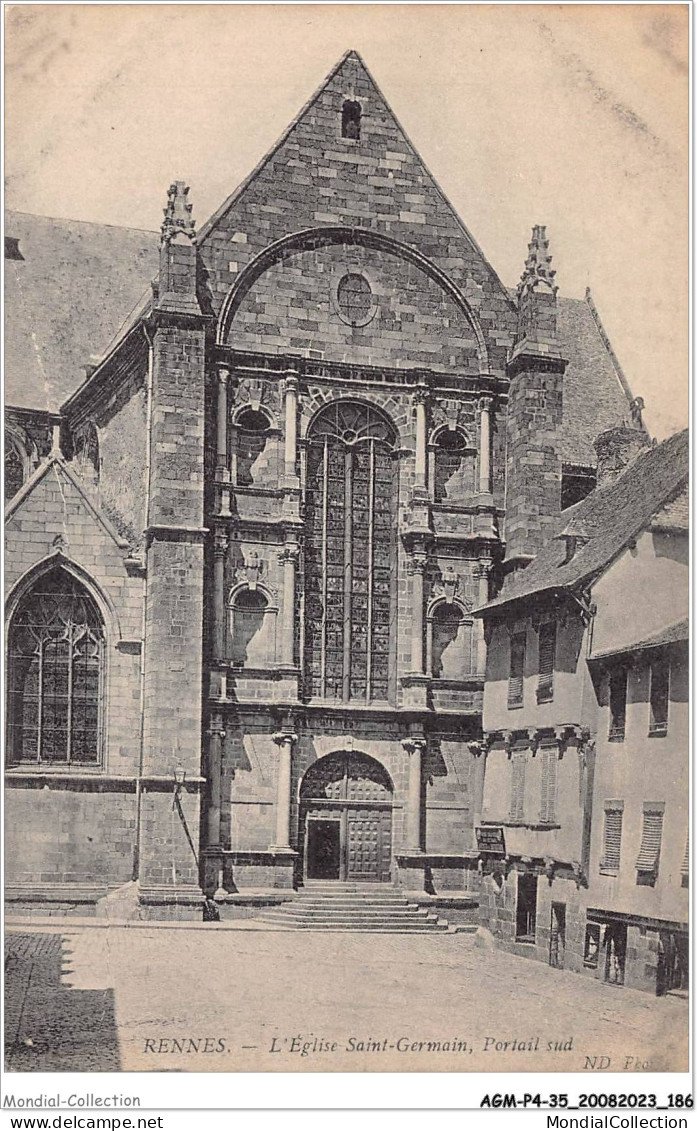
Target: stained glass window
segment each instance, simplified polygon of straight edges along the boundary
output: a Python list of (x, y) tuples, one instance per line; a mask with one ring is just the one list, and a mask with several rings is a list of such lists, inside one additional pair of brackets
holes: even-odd
[(349, 401), (338, 401), (324, 409), (316, 419), (308, 437), (306, 516), (306, 626), (305, 671), (310, 696), (344, 700), (384, 701), (390, 698), (393, 640), (393, 596), (397, 499), (397, 482), (393, 451), (395, 437), (392, 427), (376, 409)]
[(101, 707), (104, 653), (104, 633), (100, 615), (94, 602), (80, 583), (64, 570), (56, 568), (43, 576), (21, 601), (13, 618), (9, 636), (8, 750), (12, 762), (99, 764), (101, 757)]

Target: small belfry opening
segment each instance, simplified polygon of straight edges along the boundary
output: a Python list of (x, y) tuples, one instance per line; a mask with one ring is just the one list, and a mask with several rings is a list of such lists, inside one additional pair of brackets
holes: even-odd
[(361, 116), (361, 108), (359, 102), (348, 99), (344, 101), (342, 109), (342, 125), (341, 129), (342, 137), (351, 140), (360, 140)]

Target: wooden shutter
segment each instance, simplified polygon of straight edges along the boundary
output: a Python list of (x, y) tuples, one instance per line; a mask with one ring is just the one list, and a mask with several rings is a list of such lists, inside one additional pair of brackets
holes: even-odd
[(557, 770), (558, 756), (556, 746), (543, 746), (542, 751), (542, 776), (540, 820), (544, 823), (554, 823), (556, 818)]
[(669, 692), (669, 663), (666, 658), (662, 658), (651, 664), (650, 697), (650, 720), (649, 733), (653, 735), (663, 735), (667, 733)]
[(526, 637), (525, 633), (517, 633), (511, 637), (510, 668), (508, 691), (508, 706), (521, 704), (523, 700), (523, 692), (525, 657)]
[(627, 688), (627, 670), (622, 667), (612, 672), (610, 677), (609, 692), (610, 721), (609, 738), (622, 739), (625, 733)]
[(605, 814), (603, 857), (600, 868), (610, 871), (619, 871), (620, 865), (621, 842), (623, 811), (617, 808), (606, 808)]
[(549, 701), (553, 695), (553, 686), (556, 648), (556, 622), (551, 622), (542, 625), (539, 634), (539, 670), (537, 694), (538, 701)]
[(524, 819), (525, 791), (525, 779), (526, 757), (524, 752), (513, 754), (511, 762), (511, 806), (510, 815), (511, 819), (520, 821)]
[(643, 815), (643, 829), (640, 850), (636, 862), (636, 870), (653, 872), (657, 870), (662, 836), (663, 812), (651, 811), (646, 810)]
[(685, 847), (685, 852), (683, 860), (681, 866), (681, 875), (685, 877), (689, 877), (689, 835), (687, 836)]

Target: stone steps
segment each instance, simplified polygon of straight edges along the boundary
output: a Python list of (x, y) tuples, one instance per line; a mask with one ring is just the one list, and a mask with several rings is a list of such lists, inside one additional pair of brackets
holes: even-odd
[(421, 908), (393, 888), (371, 884), (344, 883), (316, 881), (308, 883), (294, 901), (260, 913), (259, 919), (275, 926), (283, 926), (291, 930), (350, 931), (385, 933), (424, 933), (449, 931), (448, 923), (426, 908)]

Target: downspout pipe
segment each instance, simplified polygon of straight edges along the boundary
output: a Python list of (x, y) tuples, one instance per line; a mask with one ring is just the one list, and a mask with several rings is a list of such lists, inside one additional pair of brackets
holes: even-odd
[[(136, 823), (132, 879), (137, 882), (139, 876), (142, 816), (142, 781), (144, 764), (145, 710), (145, 647), (147, 616), (147, 603), (148, 585), (146, 572), (143, 582), (140, 681), (139, 697), (140, 703), (139, 756), (136, 784)], [(150, 489), (151, 447), (154, 353), (154, 337), (145, 323), (141, 323), (148, 349), (148, 358), (146, 384), (146, 442), (145, 465), (145, 485), (146, 497), (145, 530), (150, 526)]]

